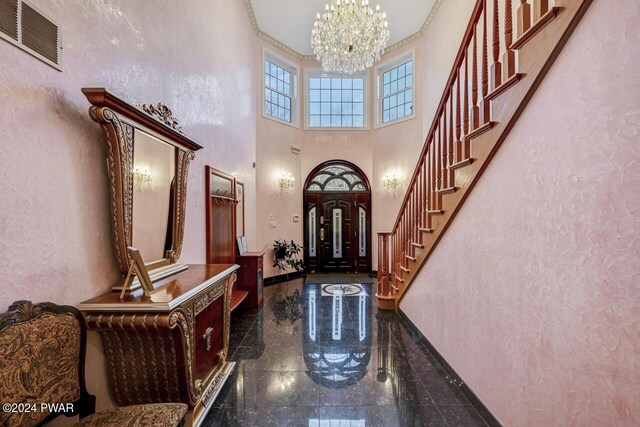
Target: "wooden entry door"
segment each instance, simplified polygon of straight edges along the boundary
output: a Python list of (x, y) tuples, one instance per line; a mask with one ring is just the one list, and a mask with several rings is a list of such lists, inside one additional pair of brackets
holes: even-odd
[[(366, 179), (345, 178), (341, 184), (331, 184), (333, 178), (321, 177), (329, 175), (326, 168), (333, 168), (335, 173), (341, 170), (333, 165), (322, 168), (307, 179), (304, 199), (304, 232), (305, 264), (308, 271), (341, 272), (371, 272), (371, 208), (369, 188)], [(338, 179), (348, 174), (355, 175), (353, 167), (338, 175)], [(353, 191), (334, 191), (337, 185), (339, 189)], [(321, 182), (326, 185), (321, 186), (316, 183)], [(361, 173), (358, 169), (359, 178)]]

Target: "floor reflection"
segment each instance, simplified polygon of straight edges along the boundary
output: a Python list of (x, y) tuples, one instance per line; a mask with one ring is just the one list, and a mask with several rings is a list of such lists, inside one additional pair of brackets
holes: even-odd
[(424, 347), (419, 344), (410, 331), (394, 314), (378, 311), (370, 296), (372, 285), (362, 285), (363, 293), (354, 288), (324, 288), (320, 285), (305, 285), (299, 280), (265, 288), (265, 302), (261, 308), (234, 314), (229, 355), (237, 364), (234, 372), (216, 400), (204, 423), (211, 426), (283, 426), (366, 426), (443, 425), (484, 425), (481, 419), (457, 389), (452, 389), (443, 371)]

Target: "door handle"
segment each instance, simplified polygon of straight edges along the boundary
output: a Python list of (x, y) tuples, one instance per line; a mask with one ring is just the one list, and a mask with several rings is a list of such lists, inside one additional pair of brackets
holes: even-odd
[(320, 231), (320, 240), (323, 241), (324, 241), (325, 236), (324, 232), (324, 228), (321, 228)]
[(205, 331), (203, 335), (203, 339), (205, 339), (206, 345), (206, 349), (208, 353), (211, 349), (211, 335), (213, 331), (213, 328), (209, 327), (205, 330)]

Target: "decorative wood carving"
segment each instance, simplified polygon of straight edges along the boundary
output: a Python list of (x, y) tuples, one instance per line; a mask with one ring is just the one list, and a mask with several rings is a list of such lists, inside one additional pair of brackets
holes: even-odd
[[(195, 156), (194, 151), (202, 147), (187, 138), (168, 108), (162, 102), (155, 106), (143, 105), (144, 112), (103, 89), (84, 88), (83, 92), (93, 105), (89, 111), (90, 117), (101, 126), (106, 138), (111, 211), (114, 250), (123, 278), (128, 273), (131, 262), (126, 248), (133, 245), (133, 168), (134, 128), (140, 127), (154, 132), (156, 136), (176, 149), (176, 162), (175, 187), (173, 191), (173, 220), (170, 225), (172, 232), (172, 246), (167, 252), (164, 259), (146, 266), (152, 269), (176, 263), (181, 254), (184, 232), (188, 171), (190, 162)], [(121, 289), (121, 284), (114, 286), (115, 291)]]
[[(203, 420), (197, 417), (203, 417), (235, 365), (227, 360), (229, 340), (231, 293), (236, 277), (236, 265), (191, 265), (189, 269), (161, 281), (151, 297), (128, 295), (120, 304), (116, 293), (106, 294), (80, 304), (79, 308), (84, 312), (88, 329), (96, 331), (102, 336), (105, 357), (108, 368), (111, 392), (116, 403), (121, 406), (126, 405), (165, 402), (183, 402), (191, 407), (189, 418), (194, 425)], [(198, 347), (215, 347), (218, 355), (217, 363), (202, 365), (203, 361), (198, 359)], [(195, 332), (212, 326), (223, 332), (219, 342), (197, 336)], [(200, 314), (209, 309), (221, 310), (220, 324), (211, 325), (207, 318), (199, 318)], [(166, 301), (154, 304), (153, 299)]]

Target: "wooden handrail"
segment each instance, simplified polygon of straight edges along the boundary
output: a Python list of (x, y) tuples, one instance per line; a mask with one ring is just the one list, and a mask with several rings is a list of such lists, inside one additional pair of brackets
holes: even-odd
[[(387, 308), (390, 300), (395, 300), (395, 308), (424, 261), (428, 257), (470, 190), (503, 140), (527, 102), (566, 38), (565, 33), (573, 29), (592, 0), (572, 0), (547, 9), (545, 0), (533, 0), (533, 14), (527, 0), (521, 0), (516, 12), (517, 26), (514, 42), (512, 0), (507, 0), (501, 5), (499, 0), (477, 0), (461, 42), (450, 73), (393, 227), (389, 233), (379, 233), (378, 258), (378, 299), (380, 308)], [(543, 38), (534, 43), (537, 49), (528, 49), (525, 69), (517, 72), (516, 51), (520, 62), (524, 46), (553, 21), (561, 10), (566, 11), (566, 18), (560, 18), (560, 23), (550, 30), (551, 40)], [(500, 112), (500, 122), (491, 121), (491, 104), (500, 98), (500, 104), (493, 107)], [(460, 182), (456, 184), (456, 169), (470, 166)], [(487, 149), (480, 141), (488, 139), (482, 134), (490, 131), (491, 148)], [(515, 86), (524, 76), (528, 77), (523, 86)]]
[[(419, 158), (419, 165), (426, 159), (429, 143), (432, 139), (440, 118), (442, 116), (444, 107), (448, 99), (448, 95), (451, 88), (456, 80), (457, 74), (457, 70), (465, 57), (465, 53), (470, 44), (475, 32), (475, 28), (482, 15), (483, 7), (486, 0), (477, 0), (468, 25), (466, 29), (452, 68), (439, 104), (436, 110), (435, 116), (427, 136)], [(412, 188), (418, 175), (419, 167), (416, 167), (408, 188)], [(392, 230), (397, 228), (400, 220), (401, 214), (399, 214)], [(409, 190), (404, 198), (401, 206), (405, 205), (409, 196)]]

